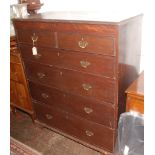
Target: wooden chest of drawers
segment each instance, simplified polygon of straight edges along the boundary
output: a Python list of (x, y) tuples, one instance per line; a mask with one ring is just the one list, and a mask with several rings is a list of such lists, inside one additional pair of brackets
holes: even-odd
[(126, 111), (134, 111), (138, 112), (142, 114), (144, 114), (144, 70), (137, 79), (130, 85), (126, 91), (127, 98), (126, 105)]
[(10, 58), (10, 100), (12, 109), (15, 113), (15, 109), (17, 108), (22, 110), (30, 114), (31, 117), (34, 122), (35, 116), (31, 101), (29, 94), (29, 93), (26, 80), (21, 58), (19, 51), (16, 46), (16, 42), (15, 37), (11, 37), (11, 41)]
[[(117, 130), (117, 123), (119, 116), (119, 114), (125, 111), (125, 96), (124, 92), (131, 82), (138, 76), (140, 63), (141, 21), (142, 16), (141, 15), (119, 22), (103, 22), (72, 20), (55, 20), (58, 18), (49, 14), (44, 14), (41, 16), (39, 15), (31, 16), (26, 19), (14, 19), (14, 24), (21, 54), (25, 67), (27, 78), (29, 82), (29, 87), (32, 99), (38, 120), (45, 125), (57, 131), (62, 134), (80, 142), (88, 146), (104, 153), (113, 152)], [(33, 55), (32, 50), (34, 46), (37, 48), (37, 55)]]

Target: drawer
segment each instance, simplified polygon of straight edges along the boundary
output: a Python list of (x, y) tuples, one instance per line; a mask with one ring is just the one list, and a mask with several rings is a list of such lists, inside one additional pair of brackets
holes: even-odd
[(35, 81), (46, 85), (49, 86), (55, 87), (60, 89), (63, 90), (84, 96), (96, 99), (102, 101), (108, 102), (113, 104), (114, 103), (115, 89), (116, 81), (109, 78), (107, 78), (99, 77), (91, 75), (65, 69), (60, 69), (52, 67), (50, 67), (36, 63), (28, 63), (28, 62), (25, 64), (26, 68), (27, 75), (29, 79), (30, 80)]
[(44, 106), (37, 103), (34, 103), (34, 108), (35, 106), (36, 113), (38, 120), (63, 132), (68, 134), (74, 137), (101, 148), (107, 149), (108, 151), (112, 151), (113, 149), (114, 134), (114, 130), (112, 130), (103, 126), (86, 120), (76, 116), (63, 111), (59, 110), (55, 108), (51, 108), (47, 106), (44, 105)]
[(10, 64), (10, 79), (13, 80), (20, 82), (24, 81), (23, 80), (23, 73), (21, 72), (23, 72), (21, 64), (11, 63)]
[(20, 55), (16, 53), (14, 54), (10, 54), (10, 62), (15, 63), (21, 63), (20, 56)]
[(115, 56), (115, 42), (113, 37), (100, 36), (94, 35), (81, 34), (77, 33), (59, 33), (57, 34), (58, 40), (58, 47), (62, 49), (74, 50), (77, 51), (93, 53), (101, 54), (106, 55)]
[[(20, 23), (22, 22), (18, 22), (14, 24), (16, 25), (15, 26), (20, 28), (17, 31), (17, 38), (19, 43), (22, 43), (33, 44), (33, 40), (34, 41), (34, 45), (36, 46), (55, 47), (55, 41), (54, 32), (52, 32), (51, 27), (51, 25), (47, 23), (43, 23), (39, 22), (35, 23), (31, 22), (26, 22)], [(23, 25), (26, 24), (26, 27)]]
[(34, 39), (34, 45), (36, 46), (47, 47), (45, 46), (50, 47), (55, 47), (55, 44), (54, 33), (49, 30), (43, 30), (45, 31), (37, 30), (19, 30), (17, 31), (19, 43), (24, 43), (31, 44), (32, 46), (33, 42)]
[(115, 77), (115, 57), (106, 56), (93, 54), (69, 51), (58, 50), (46, 48), (39, 48), (37, 49), (38, 53), (38, 55), (32, 55), (32, 46), (27, 46), (21, 45), (20, 47), (22, 55), (22, 56), (24, 59), (33, 61), (37, 62), (51, 65), (55, 65), (59, 67), (64, 68), (76, 70), (88, 73), (100, 75), (100, 76)]
[(73, 95), (59, 90), (54, 88), (47, 87), (42, 85), (36, 84), (32, 82), (29, 82), (29, 86), (32, 98), (44, 104), (49, 106), (54, 107), (61, 109), (65, 109), (64, 110), (76, 115), (80, 116), (88, 120), (96, 122), (107, 126), (111, 128), (114, 128), (115, 119), (114, 118), (114, 108), (111, 106), (107, 105), (107, 103), (103, 103), (91, 100), (77, 95)]

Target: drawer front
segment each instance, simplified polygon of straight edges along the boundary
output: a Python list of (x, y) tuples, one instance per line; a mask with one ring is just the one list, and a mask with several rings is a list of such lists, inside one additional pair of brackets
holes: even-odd
[(21, 64), (11, 63), (10, 64), (10, 79), (13, 80), (20, 82), (23, 82), (23, 76), (22, 72), (23, 72)]
[(114, 120), (115, 122), (114, 115), (114, 108), (111, 107), (113, 106), (107, 106), (106, 103), (102, 103), (90, 100), (90, 99), (85, 98), (75, 95), (69, 94), (60, 90), (48, 87), (33, 83), (34, 82), (29, 82), (30, 89), (31, 95), (33, 99), (38, 101), (44, 104), (49, 106), (54, 107), (61, 109), (65, 109), (64, 110), (76, 115), (78, 115), (82, 117), (91, 121), (97, 122), (97, 123), (105, 125), (111, 128), (114, 128)]
[(83, 34), (73, 33), (58, 33), (58, 44), (59, 48), (64, 49), (79, 51), (83, 52), (87, 52), (100, 54), (114, 56), (115, 54), (115, 42), (113, 37), (107, 37), (92, 35)]
[(10, 62), (15, 63), (21, 63), (20, 59), (19, 54), (15, 54), (17, 53), (13, 54), (10, 54)]
[(104, 78), (91, 75), (69, 70), (63, 69), (59, 69), (38, 64), (39, 63), (26, 63), (26, 70), (29, 80), (39, 82), (48, 86), (51, 86), (56, 87), (60, 89), (84, 96), (94, 98), (98, 100), (107, 102), (112, 103), (114, 103), (115, 89), (115, 80), (110, 79), (108, 78)]
[(50, 47), (55, 47), (55, 44), (54, 33), (50, 31), (52, 30), (43, 30), (45, 31), (37, 30), (19, 30), (17, 31), (18, 37), (19, 44), (20, 43), (25, 43), (33, 45), (34, 44), (36, 46), (47, 47), (45, 46)]
[(114, 132), (114, 131), (101, 125), (94, 123), (91, 122), (63, 111), (59, 110), (55, 108), (49, 108), (51, 107), (41, 105), (37, 103), (34, 103), (34, 105), (36, 112), (37, 117), (39, 120), (40, 121), (59, 130), (79, 139), (84, 141), (90, 144), (94, 145), (103, 149), (108, 149), (106, 150), (111, 151), (113, 150)]
[(66, 68), (80, 71), (88, 73), (95, 74), (102, 76), (112, 77), (112, 79), (115, 75), (114, 70), (115, 72), (115, 57), (104, 56), (100, 55), (85, 53), (81, 53), (69, 51), (57, 50), (46, 48), (39, 48), (37, 49), (38, 53), (38, 55), (33, 55), (32, 52), (32, 46), (27, 46), (21, 45), (20, 47), (22, 55), (22, 56), (24, 59), (33, 61), (37, 62), (51, 65), (55, 65), (62, 68)]

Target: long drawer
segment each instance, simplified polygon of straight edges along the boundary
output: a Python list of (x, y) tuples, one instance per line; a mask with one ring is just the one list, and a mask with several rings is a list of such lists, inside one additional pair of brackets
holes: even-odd
[(84, 96), (96, 99), (102, 101), (108, 102), (113, 104), (114, 102), (116, 87), (115, 89), (116, 81), (109, 78), (107, 78), (99, 77), (74, 71), (69, 70), (65, 69), (60, 69), (43, 65), (41, 65), (38, 63), (26, 62), (28, 63), (25, 63), (27, 75), (28, 79), (39, 83), (46, 84), (44, 85), (55, 87), (60, 89), (63, 90)]
[(93, 54), (76, 52), (72, 51), (67, 51), (55, 49), (45, 48), (39, 48), (38, 46), (37, 50), (38, 54), (37, 55), (33, 55), (32, 52), (32, 46), (20, 45), (20, 49), (22, 54), (22, 56), (24, 59), (33, 61), (45, 64), (51, 65), (55, 65), (62, 68), (66, 68), (80, 71), (84, 72), (98, 75), (102, 76), (111, 77), (111, 78), (115, 77), (115, 57), (99, 55)]
[(59, 90), (41, 85), (31, 82), (29, 82), (30, 89), (31, 95), (33, 99), (38, 101), (42, 103), (51, 107), (56, 107), (60, 109), (64, 109), (64, 110), (76, 115), (80, 116), (88, 120), (93, 121), (100, 124), (108, 126), (110, 128), (114, 128), (115, 123), (114, 114), (114, 108), (111, 106), (107, 105), (107, 103), (102, 103), (95, 101), (93, 101), (87, 98), (82, 97), (77, 95), (73, 95)]
[(112, 130), (103, 126), (86, 120), (76, 116), (60, 110), (36, 103), (34, 103), (34, 105), (36, 112), (38, 120), (61, 131), (70, 135), (74, 137), (84, 141), (90, 144), (94, 145), (103, 149), (107, 149), (108, 151), (112, 151), (114, 146), (113, 147), (114, 135), (115, 134), (114, 130)]

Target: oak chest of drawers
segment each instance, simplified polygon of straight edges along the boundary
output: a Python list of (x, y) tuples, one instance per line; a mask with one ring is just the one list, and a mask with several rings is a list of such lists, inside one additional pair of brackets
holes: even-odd
[[(24, 64), (32, 100), (34, 105), (38, 121), (48, 127), (85, 145), (105, 153), (112, 152), (114, 148), (116, 134), (117, 132), (117, 121), (120, 113), (125, 112), (125, 96), (124, 92), (129, 85), (138, 75), (140, 62), (141, 22), (142, 15), (133, 17), (129, 19), (118, 22), (112, 22), (80, 20), (63, 19), (49, 13), (45, 13), (29, 17), (25, 19), (14, 19), (14, 24), (20, 50)], [(32, 52), (32, 48), (36, 47), (36, 50)]]

